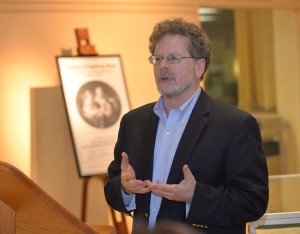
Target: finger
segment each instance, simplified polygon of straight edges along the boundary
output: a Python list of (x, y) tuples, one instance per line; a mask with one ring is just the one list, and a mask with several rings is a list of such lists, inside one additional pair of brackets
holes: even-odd
[(146, 180), (145, 183), (148, 187), (151, 187), (153, 185), (151, 181), (150, 180)]
[(121, 170), (126, 170), (128, 168), (129, 164), (128, 156), (127, 153), (123, 152), (122, 152), (121, 156), (122, 156), (121, 166)]
[(154, 184), (151, 186), (151, 190), (156, 192), (159, 193), (171, 193), (173, 190), (175, 186), (175, 185), (159, 184)]
[(147, 193), (151, 191), (149, 187), (146, 186), (146, 187), (135, 188), (134, 191), (134, 193), (142, 194)]
[(148, 187), (146, 183), (140, 180), (134, 180), (132, 186), (133, 184), (133, 189), (138, 190)]
[(140, 194), (144, 194), (147, 193), (151, 191), (149, 187), (146, 187), (141, 189), (137, 192)]
[(152, 192), (158, 196), (166, 198), (170, 200), (172, 200), (174, 196), (174, 194), (172, 192), (163, 190), (151, 190)]
[(142, 194), (143, 193), (150, 192), (150, 188), (147, 185), (146, 181), (136, 180), (132, 180), (130, 184), (129, 182), (129, 186), (130, 190), (134, 192), (134, 193), (138, 193)]

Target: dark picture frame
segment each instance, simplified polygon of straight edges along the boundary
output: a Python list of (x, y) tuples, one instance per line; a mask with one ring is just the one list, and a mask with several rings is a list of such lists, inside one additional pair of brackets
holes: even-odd
[(74, 149), (79, 175), (81, 177), (86, 177), (106, 174), (108, 165), (113, 160), (113, 151), (117, 136), (120, 120), (123, 115), (130, 110), (130, 106), (124, 74), (122, 62), (120, 55), (98, 55), (96, 56), (57, 56), (56, 59), (65, 102), (66, 108)]

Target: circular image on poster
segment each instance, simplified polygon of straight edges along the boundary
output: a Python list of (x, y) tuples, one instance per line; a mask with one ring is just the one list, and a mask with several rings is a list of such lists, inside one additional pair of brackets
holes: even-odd
[(110, 86), (103, 82), (97, 81), (92, 81), (82, 85), (78, 91), (76, 99), (77, 105), (78, 110), (82, 118), (90, 125), (97, 128), (106, 128), (112, 126), (118, 119), (121, 113), (121, 107), (120, 100), (117, 94), (114, 89)]

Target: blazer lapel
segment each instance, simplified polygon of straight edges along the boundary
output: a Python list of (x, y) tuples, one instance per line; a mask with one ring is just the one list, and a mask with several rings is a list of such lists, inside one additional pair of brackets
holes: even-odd
[(204, 128), (208, 120), (206, 115), (209, 111), (209, 98), (202, 88), (201, 93), (197, 101), (189, 119), (180, 141), (176, 152), (174, 158), (169, 175), (167, 182), (169, 184), (176, 183), (177, 178), (182, 174), (182, 168), (186, 163)]
[(141, 138), (145, 142), (142, 142), (138, 159), (142, 160), (137, 164), (141, 166), (140, 169), (140, 173), (141, 177), (140, 179), (144, 180), (148, 179), (151, 180), (152, 178), (153, 162), (154, 148), (159, 118), (154, 114), (152, 107), (151, 111), (147, 117), (145, 118), (143, 127), (141, 131)]
[[(141, 131), (141, 138), (143, 141), (140, 149), (139, 156), (137, 160), (141, 160), (137, 164), (141, 166), (138, 169), (139, 179), (144, 180), (152, 180), (153, 161), (154, 153), (154, 148), (156, 135), (158, 124), (159, 119), (154, 113), (152, 108), (150, 113), (145, 117), (143, 125)], [(148, 214), (149, 212), (151, 193), (148, 193), (141, 196), (139, 196), (141, 200), (140, 200), (143, 205), (144, 208), (146, 213)]]

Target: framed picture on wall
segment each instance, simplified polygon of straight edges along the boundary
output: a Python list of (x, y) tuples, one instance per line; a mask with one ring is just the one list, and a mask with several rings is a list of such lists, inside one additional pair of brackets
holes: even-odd
[(69, 123), (79, 175), (83, 177), (106, 174), (107, 168), (113, 157), (113, 152), (118, 132), (120, 119), (130, 108), (121, 58), (119, 55), (105, 55), (103, 56), (84, 56), (56, 57), (58, 68), (64, 96)]

